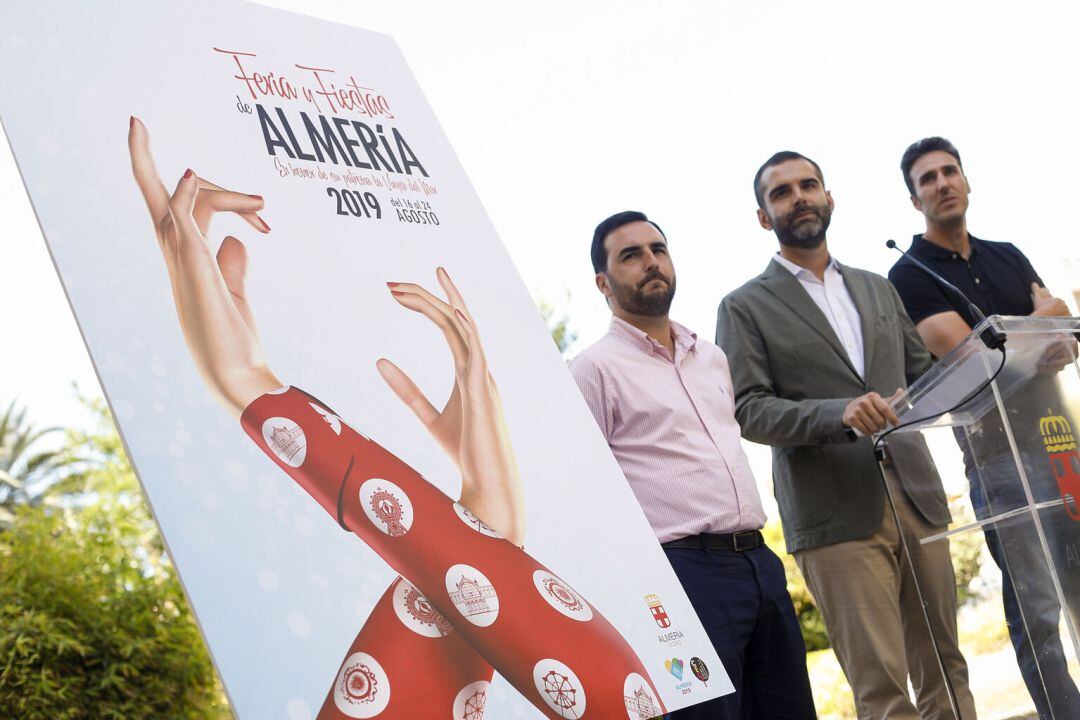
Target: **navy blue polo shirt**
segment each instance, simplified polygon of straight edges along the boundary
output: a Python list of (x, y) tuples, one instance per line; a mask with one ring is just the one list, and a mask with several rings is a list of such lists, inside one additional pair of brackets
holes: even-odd
[[(971, 254), (966, 260), (959, 254), (927, 241), (922, 235), (915, 235), (909, 252), (962, 291), (986, 315), (1028, 316), (1035, 310), (1030, 288), (1032, 283), (1044, 284), (1026, 257), (1013, 244), (981, 240), (969, 235)], [(895, 286), (913, 323), (942, 312), (955, 311), (972, 327), (978, 323), (963, 300), (944, 288), (924, 271), (905, 259), (899, 259), (887, 276)], [(1027, 384), (1023, 393), (1014, 393), (1010, 401), (1010, 426), (1023, 453), (1042, 448), (1039, 420), (1049, 407), (1062, 408), (1062, 403), (1053, 376), (1037, 376)], [(998, 414), (993, 411), (980, 422), (977, 431), (965, 442), (963, 433), (957, 430), (967, 472), (971, 476), (977, 463), (1007, 456), (1010, 447)], [(1041, 499), (1050, 499), (1056, 486), (1052, 477), (1039, 475), (1037, 484)]]
[[(909, 252), (962, 291), (987, 316), (995, 314), (1025, 316), (1035, 311), (1030, 289), (1033, 282), (1043, 285), (1042, 281), (1022, 252), (1010, 243), (985, 241), (969, 235), (971, 250), (969, 258), (937, 245), (918, 234), (914, 236)], [(963, 300), (947, 290), (920, 268), (901, 257), (887, 275), (896, 288), (912, 321), (916, 324), (928, 317), (944, 312), (955, 311), (972, 327), (978, 323)]]

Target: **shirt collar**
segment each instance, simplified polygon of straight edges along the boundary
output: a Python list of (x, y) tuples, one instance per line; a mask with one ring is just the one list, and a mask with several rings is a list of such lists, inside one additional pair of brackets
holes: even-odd
[[(773, 259), (784, 268), (797, 278), (801, 275), (805, 273), (812, 279), (816, 281), (817, 279), (811, 271), (783, 257), (780, 253), (776, 253)], [(833, 256), (830, 254), (829, 262), (826, 267), (826, 272), (832, 271), (839, 272), (838, 264)]]
[[(909, 252), (917, 255), (939, 259), (947, 260), (960, 258), (959, 254), (925, 239), (924, 234), (915, 234)], [(968, 236), (972, 255), (977, 254), (980, 240), (969, 233)]]
[[(609, 329), (609, 334), (626, 339), (643, 351), (649, 353), (662, 349), (663, 345), (643, 331), (613, 314)], [(696, 350), (697, 334), (691, 331), (677, 322), (669, 320), (675, 345), (676, 351), (690, 352)]]

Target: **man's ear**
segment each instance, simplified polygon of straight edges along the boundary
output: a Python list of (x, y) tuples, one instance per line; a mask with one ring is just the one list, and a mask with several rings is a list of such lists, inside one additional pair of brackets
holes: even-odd
[(912, 205), (917, 211), (922, 212), (923, 209), (921, 201), (914, 195), (911, 195), (910, 198)]
[(605, 298), (606, 304), (611, 309), (614, 296), (614, 294), (607, 277), (606, 273), (602, 272), (596, 274), (595, 279), (596, 286)]
[(832, 212), (835, 208), (835, 202), (831, 194), (831, 191), (827, 190), (825, 192), (827, 200), (828, 206)]
[(611, 291), (606, 274), (602, 272), (595, 275), (595, 283), (597, 287), (604, 296), (607, 297), (611, 294)]
[(773, 230), (773, 225), (766, 212), (764, 209), (759, 207), (757, 210), (757, 216), (761, 227), (766, 230), (769, 231)]

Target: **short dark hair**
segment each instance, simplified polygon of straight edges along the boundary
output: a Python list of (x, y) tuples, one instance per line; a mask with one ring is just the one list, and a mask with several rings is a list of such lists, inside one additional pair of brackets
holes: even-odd
[(607, 253), (604, 246), (605, 239), (612, 232), (625, 225), (635, 222), (646, 222), (655, 227), (666, 240), (666, 237), (660, 227), (643, 213), (639, 211), (628, 210), (614, 214), (599, 223), (595, 228), (591, 248), (591, 256), (594, 272), (598, 274), (607, 271)]
[(936, 151), (943, 151), (955, 158), (961, 170), (963, 170), (962, 162), (958, 151), (952, 143), (946, 139), (938, 136), (921, 139), (910, 145), (903, 154), (900, 165), (906, 186), (911, 196), (916, 196), (914, 182), (910, 176), (911, 169), (917, 160), (924, 155)]
[(754, 191), (756, 200), (759, 207), (764, 209), (765, 205), (763, 190), (760, 184), (763, 173), (769, 168), (792, 160), (803, 160), (810, 163), (814, 168), (819, 179), (824, 186), (824, 181), (823, 174), (818, 164), (813, 160), (800, 153), (793, 151), (786, 150), (777, 152), (762, 164), (757, 171), (754, 177)]

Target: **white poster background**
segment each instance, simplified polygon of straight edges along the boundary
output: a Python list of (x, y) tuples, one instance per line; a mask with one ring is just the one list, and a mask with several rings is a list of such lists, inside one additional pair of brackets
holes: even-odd
[[(210, 396), (196, 373), (179, 331), (166, 273), (144, 205), (130, 174), (126, 142), (129, 115), (137, 115), (149, 128), (159, 170), (170, 188), (188, 166), (219, 185), (264, 196), (271, 234), (262, 237), (233, 216), (215, 218), (211, 238), (234, 234), (247, 244), (250, 260), (248, 288), (267, 359), (277, 376), (322, 398), (357, 429), (392, 450), (453, 498), (459, 490), (456, 470), (374, 370), (380, 356), (396, 361), (437, 404), (450, 392), (453, 365), (443, 339), (429, 321), (398, 306), (387, 293), (386, 281), (415, 281), (435, 289), (434, 267), (444, 265), (461, 288), (476, 320), (501, 394), (525, 488), (529, 552), (576, 588), (619, 629), (641, 658), (670, 710), (731, 692), (729, 681), (445, 136), (391, 37), (243, 3), (206, 1), (177, 3), (100, 2), (88, 7), (55, 1), (5, 6), (0, 13), (0, 114), (47, 241), (120, 429), (239, 718), (308, 719), (317, 712), (349, 644), (395, 573), (358, 539), (342, 531), (307, 495), (264, 457)], [(383, 220), (339, 216), (326, 188), (344, 183), (278, 176), (255, 117), (238, 111), (237, 101), (282, 107), (296, 127), (300, 109), (314, 119), (318, 111), (302, 100), (251, 99), (231, 58), (212, 48), (258, 54), (247, 69), (286, 75), (296, 86), (314, 84), (296, 65), (333, 69), (388, 97), (399, 128), (439, 191), (433, 196), (368, 188), (381, 199)], [(540, 715), (499, 678), (488, 703), (489, 719)], [(430, 202), (440, 221), (438, 227), (397, 222), (390, 196)], [(535, 197), (536, 221), (559, 231), (557, 198)], [(658, 594), (673, 624), (659, 629), (644, 600)], [(689, 671), (691, 657), (704, 659), (712, 675), (704, 684)], [(506, 181), (527, 172), (506, 147)], [(681, 679), (668, 670), (676, 658), (684, 666)], [(316, 170), (316, 164), (282, 158), (295, 166)]]

